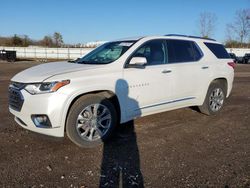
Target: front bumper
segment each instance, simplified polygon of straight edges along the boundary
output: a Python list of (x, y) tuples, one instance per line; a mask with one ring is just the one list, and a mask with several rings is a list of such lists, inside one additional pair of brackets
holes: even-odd
[[(42, 94), (34, 95), (29, 94), (26, 90), (22, 90), (20, 91), (23, 97), (23, 102), (22, 107), (19, 111), (10, 107), (9, 108), (10, 113), (11, 113), (15, 116), (15, 120), (19, 125), (28, 130), (47, 135), (52, 136), (59, 137), (63, 137), (64, 135), (64, 122), (62, 122), (63, 112), (65, 104), (67, 100), (67, 96), (64, 94), (59, 92), (53, 93)], [(31, 117), (32, 115), (36, 115), (39, 114), (44, 114), (48, 116), (51, 123), (51, 127), (46, 128), (42, 127), (36, 127)]]

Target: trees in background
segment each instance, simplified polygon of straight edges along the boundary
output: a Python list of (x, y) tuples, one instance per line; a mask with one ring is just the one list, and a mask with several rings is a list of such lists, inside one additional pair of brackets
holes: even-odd
[(11, 41), (11, 43), (15, 46), (22, 46), (23, 44), (23, 39), (15, 34), (12, 38)]
[(53, 36), (55, 45), (57, 47), (61, 47), (63, 43), (63, 39), (62, 35), (58, 32), (55, 32)]
[(38, 43), (42, 46), (49, 47), (53, 47), (54, 45), (53, 40), (51, 36), (47, 35), (48, 36), (44, 36), (44, 38)]
[(240, 47), (245, 47), (247, 42), (250, 43), (250, 9), (241, 9), (243, 10), (239, 10), (236, 12), (234, 22), (227, 24), (226, 28), (227, 36), (227, 43), (231, 43), (234, 41), (239, 43), (240, 45)]
[(199, 32), (201, 37), (208, 38), (212, 36), (215, 29), (215, 27), (217, 19), (216, 15), (212, 13), (206, 12), (204, 12), (200, 14), (198, 25), (199, 25)]
[(0, 37), (0, 47), (1, 45), (4, 46), (22, 46), (26, 47), (30, 45), (30, 44), (34, 42), (30, 39), (29, 38), (27, 35), (21, 36), (20, 36), (16, 34), (12, 37)]
[(24, 35), (22, 40), (22, 44), (24, 47), (28, 47), (31, 43), (32, 45), (32, 40), (26, 35)]
[(26, 35), (21, 36), (16, 34), (12, 37), (0, 37), (0, 46), (13, 46), (20, 47), (18, 46), (26, 47), (32, 45), (50, 47), (61, 47), (63, 44), (63, 39), (62, 35), (58, 32), (55, 32), (52, 37), (48, 35), (44, 36), (45, 37), (41, 40), (36, 41), (31, 39)]
[(249, 43), (245, 42), (247, 43), (242, 43), (238, 41), (234, 40), (227, 40), (225, 43), (225, 47), (230, 48), (250, 48), (250, 41)]
[[(225, 46), (227, 47), (234, 48), (232, 47), (239, 48), (250, 48), (250, 9), (241, 9), (243, 10), (239, 10), (235, 13), (235, 17), (234, 21), (226, 26), (226, 39)], [(215, 29), (216, 23), (217, 18), (215, 14), (207, 12), (204, 12), (200, 14), (198, 25), (199, 27), (199, 32), (201, 37), (210, 38), (213, 34)]]
[[(235, 14), (235, 18), (233, 22), (226, 25), (226, 41), (225, 43), (226, 47), (243, 47), (250, 48), (250, 8), (246, 9), (238, 10)], [(32, 45), (50, 47), (60, 47), (65, 46), (62, 34), (58, 32), (54, 32), (53, 36), (48, 35), (44, 36), (42, 40), (34, 40), (30, 39), (27, 35), (20, 36), (15, 34), (14, 36), (10, 37), (0, 37), (0, 46), (22, 46), (26, 47)], [(215, 13), (204, 12), (200, 14), (198, 22), (199, 33), (201, 37), (210, 38), (214, 33), (216, 26), (217, 18)], [(74, 45), (66, 45), (69, 46), (76, 46)]]
[(58, 32), (55, 32), (53, 35), (53, 36), (48, 35), (44, 36), (44, 37), (40, 42), (39, 40), (39, 44), (42, 46), (51, 47), (62, 47), (63, 43), (63, 39), (62, 35)]

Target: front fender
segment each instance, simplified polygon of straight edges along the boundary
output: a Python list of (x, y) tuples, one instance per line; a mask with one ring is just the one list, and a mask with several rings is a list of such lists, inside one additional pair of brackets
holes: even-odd
[[(102, 85), (95, 85), (97, 86), (85, 87), (84, 89), (80, 89), (71, 93), (68, 98), (66, 102), (65, 100), (64, 110), (63, 108), (62, 114), (61, 125), (63, 125), (65, 128), (68, 113), (72, 104), (77, 97), (78, 99), (78, 97), (86, 94), (95, 93), (106, 91), (111, 92), (115, 94), (116, 94), (115, 89), (114, 87), (106, 86), (106, 87)], [(117, 95), (118, 100), (119, 102), (121, 114), (120, 113), (121, 120), (119, 121), (123, 122), (126, 120), (124, 120), (126, 117), (126, 110), (124, 107), (127, 105), (122, 105), (123, 101), (121, 97), (122, 96)]]

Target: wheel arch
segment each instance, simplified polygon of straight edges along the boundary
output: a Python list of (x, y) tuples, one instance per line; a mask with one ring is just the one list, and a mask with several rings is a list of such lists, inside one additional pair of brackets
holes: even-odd
[(64, 119), (64, 131), (66, 127), (66, 123), (68, 116), (69, 112), (72, 106), (75, 102), (76, 101), (81, 97), (87, 95), (100, 95), (104, 96), (112, 102), (115, 107), (117, 111), (118, 118), (118, 122), (120, 122), (121, 114), (121, 109), (119, 100), (117, 96), (113, 91), (107, 90), (95, 90), (97, 91), (93, 91), (79, 94), (76, 96), (71, 100), (69, 105), (66, 110), (66, 115)]
[(228, 83), (227, 78), (223, 77), (218, 77), (220, 78), (217, 78), (211, 81), (208, 88), (209, 88), (212, 83), (217, 82), (221, 83), (223, 86), (224, 87), (226, 96), (227, 96), (228, 92)]
[(204, 114), (208, 115), (212, 115), (216, 113), (214, 112), (212, 112), (210, 108), (208, 106), (208, 97), (207, 99), (209, 92), (210, 88), (212, 84), (222, 85), (222, 89), (224, 90), (225, 94), (225, 96), (227, 96), (228, 90), (228, 80), (224, 77), (220, 77), (216, 78), (211, 81), (210, 82), (207, 88), (206, 95), (204, 95), (203, 101), (201, 105), (198, 106), (201, 113), (202, 112)]
[(215, 82), (219, 82), (222, 83), (225, 89), (226, 95), (227, 97), (228, 89), (228, 80), (224, 77), (217, 77), (219, 78), (215, 78), (210, 81), (206, 87), (206, 89), (204, 89), (204, 91), (202, 95), (201, 99), (199, 103), (199, 105), (202, 105), (204, 102), (205, 101), (208, 90), (211, 84)]

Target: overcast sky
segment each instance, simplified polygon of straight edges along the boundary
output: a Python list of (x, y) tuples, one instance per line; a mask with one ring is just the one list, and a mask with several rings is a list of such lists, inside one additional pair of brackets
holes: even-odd
[(172, 33), (191, 35), (199, 35), (198, 22), (199, 16), (201, 12), (210, 12), (216, 14), (217, 18), (216, 26), (213, 38), (223, 42), (226, 36), (225, 29), (227, 23), (233, 22), (235, 16), (235, 12), (240, 9), (246, 8), (250, 8), (250, 0), (171, 0), (173, 1), (164, 0), (73, 0), (0, 0), (0, 15), (1, 19), (0, 26), (0, 36), (10, 36), (16, 34), (25, 34), (34, 39), (40, 39), (47, 35), (52, 35), (55, 31), (60, 32), (63, 36), (65, 43), (82, 43), (90, 41), (105, 40), (137, 36), (154, 35), (160, 35)]

